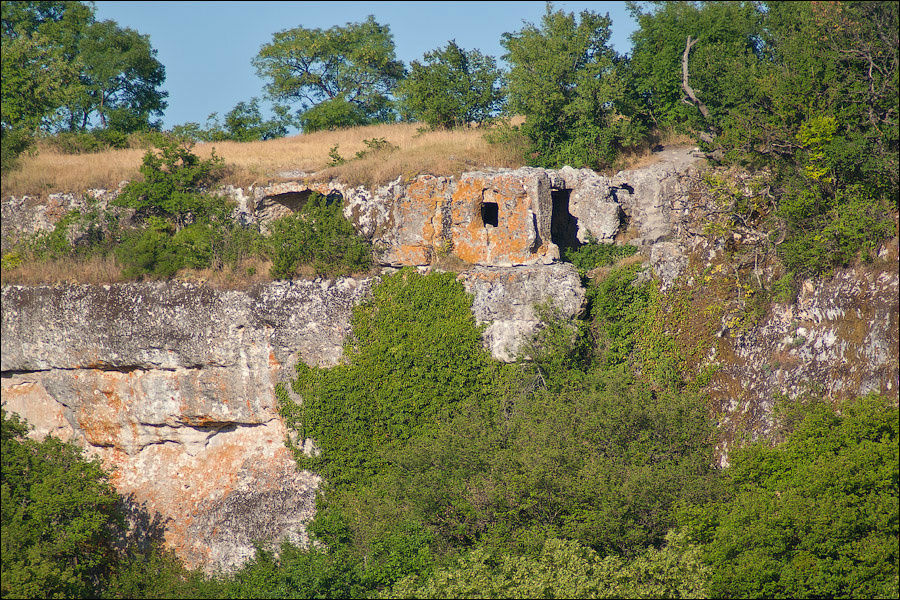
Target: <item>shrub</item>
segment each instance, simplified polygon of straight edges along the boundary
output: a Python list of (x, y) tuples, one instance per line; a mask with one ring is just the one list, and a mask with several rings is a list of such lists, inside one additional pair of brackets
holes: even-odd
[(898, 441), (899, 414), (896, 405), (880, 396), (870, 396), (843, 403), (840, 415), (821, 400), (802, 409), (801, 421), (783, 444), (773, 447), (761, 441), (731, 454), (732, 467), (725, 474), (726, 501), (687, 512), (684, 519), (694, 539), (705, 542), (704, 555), (713, 568), (711, 592), (715, 597), (896, 597), (898, 592)]
[(359, 237), (351, 224), (344, 218), (340, 202), (314, 193), (297, 214), (285, 216), (273, 222), (270, 227), (271, 232), (268, 240), (269, 250), (273, 263), (270, 273), (273, 278), (290, 278), (300, 265), (310, 265), (318, 273), (331, 276), (348, 274), (368, 269), (371, 264), (371, 246)]
[(107, 475), (96, 460), (88, 461), (76, 447), (49, 436), (41, 443), (25, 438), (28, 426), (15, 415), (10, 416), (2, 410), (2, 551), (2, 596), (7, 597), (85, 597), (97, 593), (116, 553), (113, 544), (117, 532), (125, 531), (125, 522)]
[(115, 205), (137, 209), (146, 214), (162, 217), (171, 221), (179, 228), (193, 221), (225, 218), (227, 207), (223, 198), (206, 195), (204, 191), (222, 175), (223, 160), (213, 153), (211, 159), (203, 160), (191, 152), (190, 147), (181, 144), (173, 139), (163, 139), (158, 151), (149, 151), (145, 154), (140, 170), (143, 180), (130, 182), (115, 201)]
[(816, 185), (810, 185), (802, 188), (793, 186), (786, 191), (781, 200), (778, 212), (787, 224), (788, 234), (783, 243), (778, 246), (778, 255), (788, 270), (800, 276), (817, 275), (832, 272), (835, 268), (847, 266), (860, 257), (867, 258), (872, 254), (878, 243), (890, 236), (894, 229), (889, 207), (884, 199), (870, 194), (859, 184), (835, 190), (833, 194), (826, 192)]

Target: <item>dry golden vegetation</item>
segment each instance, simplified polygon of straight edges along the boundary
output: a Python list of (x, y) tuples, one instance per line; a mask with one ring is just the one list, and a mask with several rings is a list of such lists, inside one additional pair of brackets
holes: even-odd
[[(296, 177), (297, 173), (314, 174), (318, 178), (337, 179), (348, 185), (379, 186), (402, 176), (408, 179), (420, 174), (457, 175), (464, 171), (488, 167), (515, 168), (524, 165), (524, 145), (514, 142), (490, 144), (485, 138), (486, 128), (474, 128), (430, 131), (417, 123), (394, 123), (319, 132), (256, 142), (220, 142), (197, 144), (192, 150), (201, 157), (209, 157), (213, 151), (224, 160), (227, 168), (224, 183), (244, 187), (251, 184)], [(2, 196), (37, 195), (58, 192), (81, 192), (88, 189), (115, 189), (123, 182), (137, 177), (144, 149), (136, 148), (81, 154), (65, 154), (47, 144), (39, 144), (33, 154), (22, 157), (18, 168), (2, 177)], [(643, 166), (654, 161), (651, 144), (678, 145), (692, 142), (686, 136), (662, 134), (643, 146), (624, 152), (613, 170)], [(363, 140), (384, 140), (397, 149), (367, 153), (363, 158), (355, 158), (357, 153), (370, 150)], [(330, 150), (334, 147), (346, 163), (338, 166), (331, 166)]]
[(94, 256), (82, 259), (65, 258), (56, 260), (36, 261), (26, 261), (12, 268), (0, 268), (0, 279), (3, 285), (13, 284), (24, 285), (35, 285), (65, 283), (94, 284), (106, 284), (124, 281), (121, 265), (111, 256)]
[[(224, 182), (242, 186), (279, 179), (284, 172), (320, 173), (322, 177), (337, 178), (348, 184), (370, 186), (383, 184), (399, 176), (423, 173), (450, 175), (483, 167), (515, 167), (523, 165), (522, 150), (511, 144), (491, 144), (484, 139), (485, 128), (475, 128), (446, 131), (429, 131), (414, 123), (378, 125), (300, 135), (259, 142), (218, 142), (195, 145), (194, 152), (206, 158), (214, 151), (223, 158), (228, 168)], [(38, 146), (36, 154), (22, 157), (19, 168), (3, 177), (2, 192), (3, 196), (28, 194), (33, 195), (65, 191), (76, 192), (94, 188), (114, 189), (122, 182), (136, 177), (145, 149), (112, 150), (93, 154), (63, 154), (46, 146)], [(355, 153), (366, 151), (365, 139), (383, 139), (398, 149), (370, 154), (360, 159), (354, 159)], [(347, 163), (336, 167), (330, 167), (329, 152), (334, 146)]]

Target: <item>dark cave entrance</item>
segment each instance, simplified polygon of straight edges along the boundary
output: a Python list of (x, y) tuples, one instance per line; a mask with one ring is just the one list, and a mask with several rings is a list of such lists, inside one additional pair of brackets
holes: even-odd
[(490, 225), (494, 227), (499, 227), (499, 208), (497, 202), (482, 202), (481, 207), (481, 217), (482, 221), (485, 226)]
[(567, 248), (574, 248), (581, 245), (577, 237), (578, 226), (577, 220), (569, 211), (570, 189), (553, 189), (551, 193), (552, 204), (551, 223), (551, 241), (559, 247), (561, 251)]

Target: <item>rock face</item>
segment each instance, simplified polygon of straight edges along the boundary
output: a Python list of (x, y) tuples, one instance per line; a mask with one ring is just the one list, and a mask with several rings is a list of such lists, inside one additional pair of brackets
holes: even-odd
[(900, 393), (900, 325), (897, 318), (900, 313), (900, 275), (895, 261), (890, 269), (865, 268), (845, 269), (828, 280), (810, 279), (805, 281), (795, 304), (774, 304), (772, 312), (757, 326), (719, 344), (717, 359), (722, 366), (711, 382), (708, 391), (719, 408), (722, 433), (719, 453), (723, 464), (727, 464), (728, 444), (747, 438), (768, 437), (772, 426), (772, 407), (778, 395), (796, 397), (808, 392), (819, 393), (833, 400), (879, 392), (897, 400)]
[[(51, 434), (81, 444), (113, 469), (113, 485), (140, 511), (159, 518), (167, 542), (190, 566), (229, 570), (252, 557), (254, 540), (306, 542), (304, 526), (313, 514), (317, 475), (297, 471), (293, 457), (284, 444), (287, 433), (276, 409), (275, 384), (291, 375), (296, 361), (328, 367), (339, 362), (353, 306), (366, 298), (378, 278), (272, 282), (243, 291), (222, 291), (180, 282), (88, 286), (5, 286), (2, 291), (2, 404), (36, 426), (35, 435)], [(537, 323), (531, 304), (552, 301), (569, 317), (581, 311), (585, 294), (571, 265), (557, 265), (544, 269), (484, 269), (459, 275), (474, 298), (472, 307), (479, 322), (489, 324), (484, 343), (498, 358), (508, 359)]]
[[(97, 286), (4, 287), (2, 293), (2, 403), (37, 426), (35, 433), (75, 440), (115, 469), (113, 483), (140, 510), (160, 517), (167, 542), (193, 567), (233, 569), (253, 554), (253, 540), (304, 542), (318, 477), (299, 472), (283, 441), (287, 433), (276, 411), (274, 389), (298, 361), (327, 367), (339, 362), (353, 306), (366, 298), (377, 278), (270, 283), (242, 291), (224, 291), (178, 282)], [(704, 347), (695, 367), (719, 366), (707, 389), (721, 424), (720, 462), (726, 465), (730, 443), (771, 434), (773, 400), (778, 394), (799, 395), (812, 384), (832, 399), (876, 391), (897, 397), (900, 386), (897, 241), (885, 250), (879, 266), (842, 270), (834, 278), (806, 281), (795, 304), (778, 305), (747, 327), (730, 331), (728, 307), (736, 303), (734, 281), (723, 279), (726, 298), (703, 298), (703, 281), (715, 266), (722, 273), (757, 267), (755, 253), (735, 251), (763, 241), (735, 232), (730, 240), (710, 240), (701, 233), (711, 206), (692, 189), (702, 161), (691, 148), (659, 152), (655, 164), (605, 177), (586, 169), (531, 169), (467, 173), (458, 178), (422, 176), (373, 190), (302, 179), (249, 188), (221, 190), (236, 201), (235, 219), (264, 230), (270, 221), (300, 209), (314, 191), (341, 199), (345, 215), (372, 244), (382, 265), (427, 267), (451, 258), (471, 266), (458, 277), (472, 297), (475, 320), (486, 325), (484, 344), (499, 360), (512, 360), (539, 322), (535, 306), (551, 302), (566, 317), (582, 311), (586, 294), (572, 265), (557, 263), (560, 249), (593, 239), (606, 243), (627, 241), (639, 247), (662, 289), (684, 294), (683, 320), (698, 324), (701, 339), (689, 338), (691, 348)], [(93, 191), (83, 196), (53, 195), (47, 201), (3, 199), (3, 244), (52, 227), (69, 210), (107, 204), (116, 192)]]
[(514, 360), (521, 347), (538, 325), (540, 319), (534, 307), (550, 302), (563, 316), (577, 316), (582, 310), (585, 298), (585, 290), (581, 285), (577, 271), (570, 264), (558, 264), (548, 266), (537, 266), (508, 269), (481, 267), (460, 275), (466, 290), (474, 296), (472, 309), (478, 323), (488, 325), (483, 335), (484, 342), (495, 358), (506, 361)]
[(369, 292), (371, 280), (344, 279), (333, 282), (274, 283), (244, 292), (222, 292), (187, 284), (173, 283), (3, 288), (2, 339), (3, 405), (36, 425), (39, 431), (78, 441), (114, 469), (113, 481), (118, 491), (148, 513), (161, 515), (167, 541), (189, 565), (228, 569), (253, 555), (252, 541), (287, 539), (300, 543), (305, 540), (303, 525), (312, 515), (317, 477), (307, 472), (297, 473), (293, 457), (283, 443), (286, 433), (275, 407), (274, 385), (296, 359), (327, 366), (338, 361), (352, 306)]

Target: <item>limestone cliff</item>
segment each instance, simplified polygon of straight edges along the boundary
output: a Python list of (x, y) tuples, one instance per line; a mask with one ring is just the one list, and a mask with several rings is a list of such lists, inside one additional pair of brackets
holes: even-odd
[[(772, 280), (772, 263), (755, 264), (747, 232), (716, 240), (702, 233), (708, 216), (717, 209), (696, 189), (703, 161), (692, 148), (661, 151), (655, 164), (606, 177), (585, 169), (537, 169), (468, 173), (459, 178), (424, 176), (371, 190), (306, 179), (221, 191), (236, 200), (235, 219), (264, 229), (271, 220), (298, 209), (313, 192), (341, 195), (345, 214), (372, 244), (382, 265), (433, 267), (451, 259), (467, 268), (458, 276), (472, 297), (475, 320), (486, 325), (484, 343), (497, 359), (510, 360), (538, 322), (534, 306), (551, 300), (569, 317), (582, 311), (586, 294), (573, 267), (557, 262), (560, 249), (588, 240), (634, 243), (670, 302), (669, 333), (678, 340), (691, 368), (714, 370), (706, 390), (721, 427), (720, 461), (726, 465), (729, 448), (743, 440), (771, 434), (773, 401), (778, 394), (797, 395), (812, 386), (832, 399), (875, 391), (897, 397), (899, 388), (897, 239), (880, 249), (877, 263), (844, 270), (832, 277), (803, 281), (795, 303), (773, 305), (750, 320), (741, 291), (741, 271)], [(297, 361), (326, 366), (339, 362), (353, 305), (365, 299), (376, 278), (269, 283), (238, 292), (179, 282), (85, 286), (3, 287), (2, 299), (2, 403), (37, 426), (36, 435), (52, 434), (77, 441), (114, 468), (114, 485), (139, 508), (162, 518), (168, 542), (190, 565), (229, 569), (251, 556), (253, 540), (304, 540), (304, 524), (312, 515), (317, 476), (298, 472), (283, 442), (286, 432), (276, 410), (274, 388)], [(86, 206), (89, 199), (105, 208), (117, 192), (94, 192), (3, 200), (3, 248), (19, 236), (51, 228), (69, 209)]]

